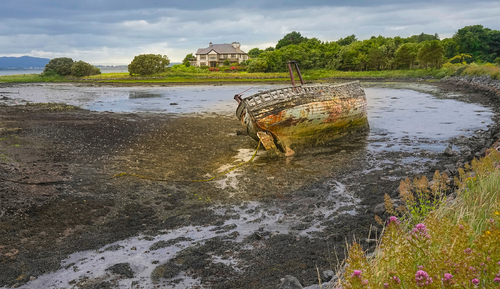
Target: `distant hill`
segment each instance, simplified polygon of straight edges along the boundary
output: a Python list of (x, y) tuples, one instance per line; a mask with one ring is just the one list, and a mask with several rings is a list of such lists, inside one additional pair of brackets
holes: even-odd
[(49, 59), (43, 58), (39, 58), (27, 56), (24, 56), (20, 57), (0, 57), (0, 69), (13, 69), (17, 68), (21, 69), (32, 68), (44, 68), (46, 64), (51, 60)]

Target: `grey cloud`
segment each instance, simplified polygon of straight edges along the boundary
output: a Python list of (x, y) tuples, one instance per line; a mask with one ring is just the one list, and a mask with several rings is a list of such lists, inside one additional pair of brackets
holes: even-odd
[[(20, 12), (33, 13), (36, 17), (28, 18), (16, 18), (15, 14), (0, 18), (0, 55), (27, 55), (53, 57), (64, 55), (97, 64), (128, 64), (135, 55), (142, 53), (165, 53), (174, 61), (180, 61), (187, 53), (195, 52), (197, 48), (206, 47), (209, 42), (227, 43), (237, 41), (249, 48), (258, 46), (262, 48), (275, 44), (284, 34), (296, 30), (308, 37), (316, 37), (325, 41), (331, 41), (355, 33), (359, 39), (366, 39), (373, 35), (393, 36), (400, 35), (404, 37), (423, 32), (450, 36), (458, 29), (467, 25), (480, 24), (493, 29), (499, 29), (496, 18), (500, 11), (498, 2), (476, 2), (473, 7), (460, 1), (432, 3), (403, 1), (384, 0), (369, 8), (364, 1), (349, 2), (350, 7), (339, 1), (275, 1), (247, 1), (213, 1), (209, 9), (203, 9), (204, 5), (192, 7), (194, 1), (124, 1), (112, 6), (113, 0), (102, 4), (96, 1), (80, 1), (73, 6), (67, 1), (50, 1), (43, 5), (36, 1), (20, 1), (31, 5), (25, 5)], [(17, 7), (14, 0), (7, 4), (7, 10)], [(0, 15), (6, 11), (2, 7)]]

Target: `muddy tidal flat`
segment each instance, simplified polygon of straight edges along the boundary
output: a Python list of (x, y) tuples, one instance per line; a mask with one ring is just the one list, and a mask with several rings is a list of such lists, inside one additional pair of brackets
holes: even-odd
[[(317, 267), (325, 283), (329, 281), (328, 271), (336, 269), (345, 256), (345, 245), (357, 238), (368, 251), (374, 247), (372, 240), (379, 236), (381, 229), (373, 216), (388, 217), (380, 207), (386, 193), (396, 200), (401, 179), (424, 175), (431, 179), (436, 169), (453, 175), (459, 165), (481, 155), (498, 138), (498, 105), (480, 93), (472, 91), (456, 91), (453, 85), (412, 82), (397, 83), (365, 82), (370, 132), (352, 139), (300, 150), (295, 156), (276, 160), (267, 158), (266, 151), (259, 150), (254, 160), (224, 175), (220, 174), (251, 158), (258, 143), (246, 136), (234, 114), (236, 105), (231, 96), (251, 86), (141, 87), (90, 87), (61, 84), (34, 85), (4, 84), (0, 85), (0, 287), (43, 288), (208, 288), (277, 288), (285, 275), (294, 275), (304, 287), (318, 284)], [(251, 88), (255, 92), (273, 87), (263, 85)]]

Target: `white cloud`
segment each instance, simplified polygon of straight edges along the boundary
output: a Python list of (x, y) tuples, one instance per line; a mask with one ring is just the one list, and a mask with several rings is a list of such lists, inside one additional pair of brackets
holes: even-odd
[(124, 21), (122, 24), (127, 27), (129, 28), (142, 27), (146, 27), (148, 26), (148, 22), (144, 20), (136, 20), (132, 21)]

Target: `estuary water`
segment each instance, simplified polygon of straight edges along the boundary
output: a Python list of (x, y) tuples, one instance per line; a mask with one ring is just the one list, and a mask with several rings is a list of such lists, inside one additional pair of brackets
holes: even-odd
[[(368, 118), (370, 126), (370, 148), (375, 149), (382, 148), (392, 150), (413, 150), (423, 148), (441, 152), (445, 148), (447, 139), (461, 135), (470, 136), (476, 130), (485, 127), (491, 123), (492, 111), (477, 104), (463, 102), (453, 98), (439, 98), (432, 95), (435, 90), (433, 86), (422, 84), (417, 86), (398, 84), (393, 87), (371, 83), (365, 85), (368, 108)], [(136, 113), (200, 114), (209, 113), (229, 115), (234, 114), (237, 104), (233, 99), (234, 95), (245, 91), (243, 97), (265, 90), (283, 87), (278, 85), (187, 86), (171, 87), (103, 87), (48, 83), (46, 84), (31, 84), (0, 87), (0, 103), (15, 105), (27, 103), (64, 103), (97, 112)]]

